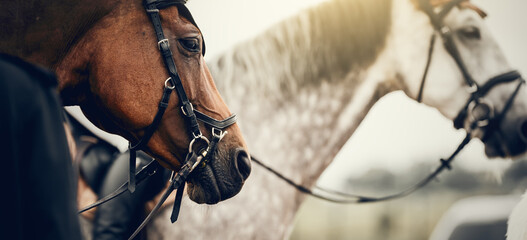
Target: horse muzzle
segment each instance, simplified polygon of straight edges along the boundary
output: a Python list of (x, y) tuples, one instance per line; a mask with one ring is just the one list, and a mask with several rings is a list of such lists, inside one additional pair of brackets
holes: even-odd
[(527, 153), (527, 117), (517, 117), (515, 118), (507, 118), (500, 124), (499, 129), (486, 133), (482, 138), (482, 140), (485, 144), (485, 153), (490, 157), (517, 157)]
[(250, 174), (251, 170), (250, 158), (246, 151), (242, 148), (238, 148), (229, 153), (225, 152), (222, 148), (218, 148), (214, 153), (209, 162), (197, 168), (189, 175), (188, 184), (188, 192), (190, 199), (197, 203), (215, 204), (232, 197), (240, 191), (245, 181)]

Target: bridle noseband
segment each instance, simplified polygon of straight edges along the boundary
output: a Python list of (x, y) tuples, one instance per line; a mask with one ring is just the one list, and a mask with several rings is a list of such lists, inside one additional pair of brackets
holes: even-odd
[[(443, 20), (450, 11), (461, 3), (468, 0), (454, 0), (445, 4), (440, 12), (436, 13), (429, 0), (419, 0), (420, 7), (428, 16), (435, 30), (431, 38), (428, 57), (417, 97), (418, 102), (422, 102), (424, 87), (432, 56), (435, 43), (436, 33), (441, 37), (444, 47), (456, 63), (466, 83), (470, 90), (470, 96), (467, 102), (454, 119), (454, 126), (459, 129), (464, 127), (465, 120), (470, 117), (472, 122), (469, 127), (468, 131), (472, 131), (477, 127), (481, 129), (485, 129), (485, 134), (482, 139), (487, 138), (490, 134), (498, 129), (501, 122), (508, 111), (521, 87), (525, 82), (517, 71), (512, 71), (493, 77), (481, 86), (473, 79), (464, 62), (454, 41), (453, 32), (449, 27), (445, 25)], [(495, 113), (491, 104), (483, 99), (489, 91), (496, 86), (501, 84), (513, 82), (518, 80), (518, 85), (507, 101), (501, 112)], [(483, 109), (484, 113), (475, 117), (474, 110), (480, 110)]]
[[(185, 182), (188, 176), (198, 165), (207, 163), (215, 151), (219, 142), (227, 133), (224, 129), (236, 123), (237, 119), (235, 113), (223, 120), (217, 120), (195, 109), (189, 100), (184, 89), (174, 61), (169, 41), (164, 35), (159, 13), (163, 9), (172, 6), (177, 6), (181, 15), (188, 20), (199, 29), (188, 9), (185, 6), (186, 0), (144, 0), (144, 7), (153, 25), (158, 42), (157, 47), (160, 52), (169, 77), (165, 80), (163, 94), (153, 121), (147, 128), (141, 139), (135, 143), (129, 145), (130, 159), (129, 177), (128, 182), (112, 193), (80, 211), (81, 213), (119, 196), (127, 190), (133, 193), (137, 184), (156, 172), (160, 165), (154, 160), (136, 174), (136, 151), (143, 149), (159, 126), (162, 118), (167, 108), (172, 91), (175, 91), (180, 101), (180, 108), (188, 129), (188, 133), (192, 138), (189, 144), (189, 151), (181, 168), (178, 172), (173, 171), (170, 180), (170, 184), (161, 199), (148, 216), (129, 239), (133, 239), (152, 217), (154, 213), (158, 210), (173, 190), (177, 189), (176, 199), (174, 205), (170, 221), (175, 222), (179, 213)], [(206, 125), (212, 128), (211, 140), (207, 139), (200, 130), (198, 121), (202, 122)], [(203, 142), (206, 147), (198, 146), (197, 142)], [(204, 55), (205, 51), (205, 46), (203, 42), (202, 54)]]

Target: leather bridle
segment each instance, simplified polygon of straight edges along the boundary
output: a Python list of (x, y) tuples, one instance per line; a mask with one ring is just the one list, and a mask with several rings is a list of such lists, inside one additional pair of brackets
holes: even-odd
[[(165, 80), (163, 94), (153, 121), (147, 128), (141, 139), (135, 143), (129, 145), (130, 159), (129, 177), (128, 181), (115, 191), (107, 196), (92, 204), (82, 209), (79, 213), (81, 213), (106, 202), (118, 196), (127, 191), (134, 192), (136, 185), (155, 173), (160, 167), (159, 163), (154, 160), (136, 174), (136, 151), (143, 149), (157, 129), (168, 106), (169, 100), (172, 92), (175, 91), (180, 101), (180, 108), (186, 124), (189, 134), (192, 138), (188, 147), (189, 151), (180, 170), (176, 172), (174, 170), (170, 178), (170, 184), (161, 199), (143, 222), (129, 239), (133, 239), (146, 224), (165, 201), (173, 190), (177, 189), (176, 199), (174, 204), (171, 221), (175, 222), (178, 216), (186, 178), (198, 165), (206, 163), (215, 151), (218, 143), (228, 132), (223, 130), (232, 125), (237, 121), (235, 113), (223, 120), (217, 120), (195, 109), (189, 100), (184, 89), (174, 61), (169, 41), (164, 35), (159, 13), (162, 9), (173, 6), (177, 6), (182, 16), (198, 27), (189, 11), (184, 4), (188, 1), (186, 0), (144, 0), (143, 4), (147, 14), (150, 18), (153, 25), (158, 42), (157, 46), (160, 52), (169, 77)], [(212, 137), (210, 141), (201, 132), (198, 121), (202, 122), (206, 125), (212, 127)], [(196, 147), (198, 142), (202, 142), (207, 147)], [(205, 46), (203, 43), (202, 53), (204, 56), (205, 50)]]
[[(451, 10), (463, 2), (467, 2), (469, 0), (454, 0), (445, 4), (439, 13), (436, 13), (429, 0), (420, 0), (419, 3), (421, 8), (428, 16), (435, 30), (431, 38), (428, 57), (417, 97), (418, 102), (422, 101), (424, 88), (435, 44), (436, 33), (441, 37), (444, 47), (456, 63), (471, 94), (469, 98), (454, 120), (454, 126), (459, 129), (464, 127), (468, 117), (471, 122), (468, 131), (472, 131), (477, 127), (485, 131), (482, 140), (486, 140), (491, 132), (498, 132), (499, 126), (502, 120), (510, 108), (520, 88), (525, 82), (519, 73), (515, 70), (501, 74), (492, 78), (481, 86), (473, 79), (466, 66), (455, 43), (452, 30), (444, 24), (444, 19)], [(512, 82), (518, 81), (517, 87), (510, 96), (501, 112), (494, 112), (496, 111), (491, 104), (487, 102), (484, 98), (489, 91), (498, 85)]]
[[(435, 43), (436, 33), (440, 36), (443, 41), (444, 47), (455, 61), (460, 70), (467, 85), (471, 91), (471, 95), (467, 102), (454, 120), (454, 124), (456, 128), (463, 128), (467, 119), (472, 120), (464, 138), (452, 154), (447, 159), (440, 159), (440, 165), (430, 174), (412, 186), (398, 193), (380, 197), (375, 197), (363, 196), (341, 192), (317, 186), (315, 187), (315, 191), (305, 186), (298, 184), (261, 161), (256, 156), (251, 156), (251, 160), (301, 192), (320, 199), (337, 203), (367, 203), (385, 201), (403, 197), (408, 195), (425, 186), (434, 179), (445, 169), (451, 170), (451, 163), (454, 159), (470, 141), (472, 137), (472, 132), (476, 127), (485, 130), (485, 134), (482, 138), (483, 142), (492, 132), (503, 134), (498, 130), (501, 122), (510, 108), (521, 87), (525, 82), (517, 71), (511, 71), (492, 78), (481, 86), (473, 79), (465, 65), (455, 44), (451, 29), (442, 22), (445, 17), (454, 7), (468, 0), (454, 0), (445, 4), (440, 12), (436, 13), (429, 0), (419, 0), (420, 6), (429, 17), (435, 31), (430, 40), (430, 47), (428, 53), (428, 57), (417, 97), (417, 101), (422, 101), (424, 87), (432, 56)], [(509, 83), (514, 81), (518, 81), (517, 87), (511, 94), (504, 107), (500, 112), (496, 113), (492, 106), (483, 99), (491, 89), (500, 84)]]

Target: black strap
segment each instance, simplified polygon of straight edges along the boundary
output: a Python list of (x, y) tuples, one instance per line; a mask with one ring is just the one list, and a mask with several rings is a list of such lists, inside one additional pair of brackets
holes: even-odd
[(143, 136), (135, 145), (129, 144), (129, 150), (130, 154), (129, 163), (129, 182), (128, 189), (132, 194), (135, 190), (136, 185), (135, 180), (132, 176), (135, 174), (136, 168), (136, 151), (141, 150), (145, 146), (152, 136), (157, 129), (166, 110), (169, 102), (172, 91), (172, 87), (166, 84), (165, 86), (161, 100), (158, 106), (158, 110), (151, 124), (147, 128)]
[(491, 89), (497, 85), (504, 83), (508, 83), (514, 81), (518, 79), (521, 79), (521, 75), (518, 71), (512, 70), (514, 71), (507, 72), (494, 77), (487, 81), (484, 85), (480, 87), (477, 97), (482, 97), (486, 95)]
[(426, 13), (429, 18), (431, 23), (435, 29), (440, 35), (442, 37), (445, 48), (447, 50), (458, 66), (468, 86), (473, 87), (478, 87), (477, 83), (473, 79), (465, 65), (458, 50), (456, 46), (453, 38), (451, 29), (443, 24), (444, 17), (456, 6), (462, 2), (467, 0), (454, 0), (444, 5), (441, 11), (436, 14), (432, 5), (431, 5), (429, 0), (422, 0), (419, 1), (421, 9)]
[(198, 120), (199, 120), (212, 127), (214, 127), (220, 129), (224, 129), (233, 124), (237, 121), (237, 117), (236, 114), (232, 114), (232, 115), (225, 119), (220, 121), (208, 116), (205, 114), (195, 109), (194, 110), (195, 114)]
[[(173, 190), (178, 189), (178, 192), (181, 192), (181, 196), (176, 195), (176, 202), (175, 203), (181, 204), (181, 199), (177, 200), (179, 198), (181, 198), (186, 179), (192, 170), (192, 168), (198, 160), (198, 156), (193, 152), (187, 154), (185, 163), (177, 173), (173, 172), (170, 181), (171, 183), (166, 190), (160, 200), (149, 214), (141, 224), (130, 237), (129, 240), (130, 240), (136, 237), (138, 233), (142, 230), (155, 214), (166, 200), (169, 196)], [(171, 214), (171, 220), (173, 219), (177, 220), (177, 214), (179, 214), (179, 206), (174, 206), (173, 211), (178, 211)]]
[(428, 71), (430, 66), (434, 48), (436, 36), (435, 34), (432, 34), (431, 38), (428, 52), (428, 56), (427, 61), (425, 66), (425, 70), (423, 74), (419, 90), (418, 94), (417, 99), (418, 102), (422, 102), (423, 93), (425, 84), (427, 77)]
[[(487, 139), (492, 135), (489, 133), (495, 130), (498, 129), (503, 119), (512, 105), (514, 100), (518, 93), (521, 87), (525, 82), (526, 81), (520, 78), (520, 80), (516, 88), (513, 93), (509, 98), (500, 113), (500, 114), (489, 120), (489, 124), (482, 139), (483, 142), (487, 141)], [(502, 133), (498, 131), (498, 133), (502, 134), (504, 133)]]
[(463, 61), (458, 49), (455, 44), (452, 33), (450, 29), (447, 29), (449, 30), (445, 32), (441, 32), (441, 34), (445, 48), (449, 53), (452, 58), (453, 58), (461, 72), (465, 81), (468, 86), (472, 87), (476, 87), (476, 92), (479, 88), (479, 86), (469, 73), (467, 68)]
[(185, 183), (183, 183), (177, 190), (175, 198), (175, 201), (173, 205), (173, 209), (171, 215), (171, 223), (173, 223), (177, 221), (179, 214), (181, 206), (183, 193), (184, 193), (184, 189)]
[[(161, 168), (161, 165), (155, 160), (153, 160), (143, 168), (137, 173), (135, 174), (135, 178), (136, 184), (140, 184), (144, 180), (157, 172), (157, 170)], [(113, 192), (94, 203), (87, 206), (83, 208), (78, 212), (79, 214), (98, 206), (112, 199), (113, 199), (122, 194), (128, 190), (128, 182), (126, 182)]]
[(165, 39), (159, 15), (159, 8), (163, 8), (174, 5), (187, 3), (182, 0), (181, 1), (175, 0), (170, 1), (156, 0), (145, 0), (145, 7), (148, 14), (151, 18), (157, 39), (158, 39), (158, 46), (169, 74), (170, 78), (166, 80), (163, 94), (156, 114), (152, 123), (147, 128), (142, 138), (134, 145), (130, 144), (129, 151), (130, 149), (128, 190), (133, 194), (136, 185), (135, 180), (132, 176), (135, 174), (136, 155), (135, 151), (140, 150), (147, 144), (153, 134), (157, 129), (166, 110), (173, 89), (175, 89), (183, 107), (187, 110), (185, 115), (187, 118), (187, 122), (194, 137), (201, 135), (198, 123), (193, 111), (189, 110), (193, 108), (185, 92), (174, 61), (172, 53), (169, 46), (169, 41)]
[(356, 203), (354, 204), (367, 203), (385, 201), (403, 197), (408, 195), (425, 186), (438, 176), (444, 169), (451, 169), (451, 163), (459, 152), (470, 142), (471, 138), (470, 132), (469, 134), (468, 132), (463, 140), (449, 158), (445, 159), (440, 159), (441, 164), (436, 169), (436, 170), (416, 184), (398, 193), (381, 197), (371, 197), (345, 193), (320, 187), (315, 188), (324, 194), (317, 193), (307, 187), (301, 185), (296, 183), (262, 162), (252, 155), (251, 156), (252, 161), (261, 166), (302, 193), (324, 200), (336, 203)]
[(162, 205), (167, 199), (171, 193), (174, 189), (170, 187), (166, 189), (159, 202), (157, 203), (153, 209), (141, 224), (134, 232), (129, 238), (129, 240), (131, 240), (136, 237), (139, 233), (146, 225), (151, 219), (153, 217), (154, 213), (156, 213)]
[(186, 4), (187, 2), (187, 0), (145, 0), (144, 3), (146, 6), (151, 5), (155, 6), (158, 9), (162, 9), (170, 6), (177, 5)]
[(159, 1), (153, 1), (155, 2), (146, 5), (146, 10), (152, 22), (158, 42), (158, 46), (164, 62), (167, 69), (175, 90), (178, 96), (185, 116), (186, 116), (187, 124), (191, 133), (194, 137), (202, 135), (201, 134), (197, 120), (197, 119), (194, 113), (192, 104), (190, 102), (184, 89), (174, 61), (172, 52), (169, 45), (169, 41), (165, 38), (161, 23), (159, 14), (159, 10), (157, 7)]
[[(516, 80), (520, 80), (518, 88), (524, 83), (524, 81), (521, 77), (520, 73), (516, 71), (511, 71), (506, 73), (498, 75), (499, 76), (494, 77), (488, 81), (475, 92), (472, 93), (470, 98), (455, 118), (454, 121), (454, 127), (458, 129), (463, 128), (465, 119), (467, 118), (468, 110), (470, 103), (475, 101), (479, 101), (479, 99), (484, 97), (492, 88), (500, 84), (509, 83)], [(509, 103), (514, 99), (517, 94), (518, 89), (511, 95), (508, 101)], [(501, 110), (500, 116), (506, 113), (509, 107), (507, 107)], [(494, 126), (497, 126), (496, 121), (491, 120), (491, 122), (494, 122)]]
[(129, 153), (130, 156), (129, 161), (129, 165), (128, 184), (128, 190), (131, 192), (129, 193), (134, 193), (136, 188), (136, 180), (135, 176), (136, 168), (136, 150), (130, 150)]

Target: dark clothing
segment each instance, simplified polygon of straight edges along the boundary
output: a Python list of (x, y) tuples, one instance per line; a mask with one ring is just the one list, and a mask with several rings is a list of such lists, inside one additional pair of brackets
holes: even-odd
[[(82, 177), (97, 194), (99, 199), (109, 194), (119, 187), (128, 180), (129, 156), (129, 152), (121, 153), (114, 147), (91, 132), (73, 117), (69, 117), (72, 134), (76, 142), (80, 168), (80, 173)], [(138, 185), (134, 193), (126, 192), (120, 196), (99, 206), (96, 211), (93, 227), (92, 238), (98, 240), (108, 240), (127, 239), (135, 230), (145, 218), (144, 207), (146, 202), (150, 200), (163, 189), (167, 182), (171, 172), (163, 168), (158, 170), (155, 174), (146, 179)], [(137, 154), (138, 171), (151, 162), (152, 158), (140, 150)], [(134, 239), (141, 239), (141, 234)]]
[(81, 239), (76, 203), (76, 183), (61, 114), (62, 108), (57, 95), (56, 88), (57, 82), (53, 74), (16, 58), (4, 55), (0, 55), (0, 120), (0, 134), (2, 141), (0, 145), (0, 151), (3, 155), (1, 162), (0, 187), (2, 195), (0, 199), (0, 216), (2, 220), (0, 227), (0, 235), (2, 239), (31, 239), (70, 240)]
[[(93, 239), (102, 240), (128, 239), (144, 219), (145, 217), (144, 207), (146, 202), (154, 198), (154, 196), (160, 192), (167, 183), (170, 173), (163, 168), (158, 170), (156, 173), (137, 186), (136, 191), (132, 194), (128, 191), (116, 198), (98, 207), (94, 220), (93, 235)], [(125, 152), (115, 159), (106, 176), (101, 187), (99, 197), (106, 196), (112, 192), (129, 179), (128, 178), (129, 158), (129, 152)], [(153, 159), (141, 151), (137, 152), (137, 162), (140, 164), (137, 169), (141, 169)], [(134, 239), (142, 239), (140, 235)]]

